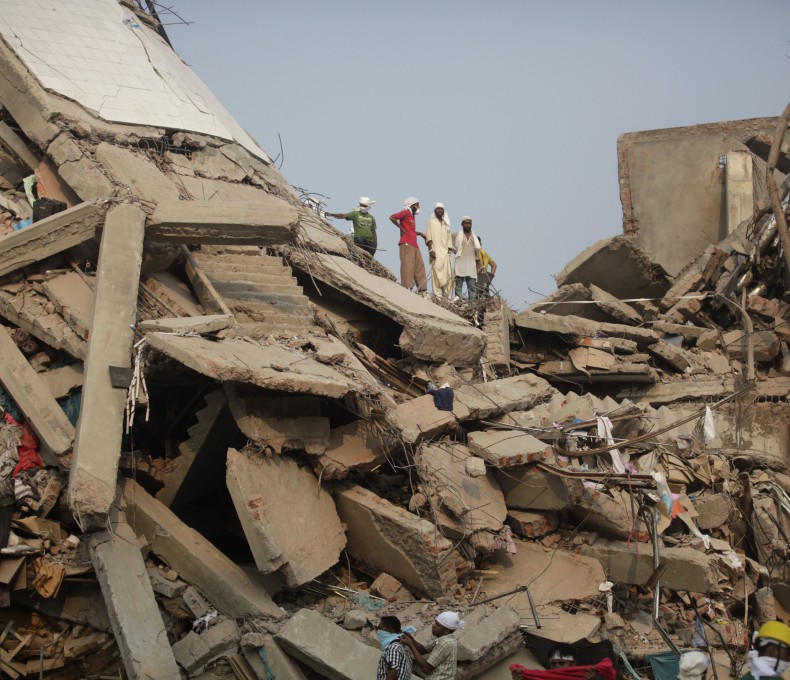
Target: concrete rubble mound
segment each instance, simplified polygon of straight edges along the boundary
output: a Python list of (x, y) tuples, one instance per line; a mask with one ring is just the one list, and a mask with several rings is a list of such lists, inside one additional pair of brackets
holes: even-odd
[[(289, 678), (371, 679), (379, 656), (375, 625), (382, 615), (396, 615), (425, 642), (435, 615), (457, 609), (468, 623), (458, 637), (458, 678), (504, 677), (512, 661), (536, 667), (547, 644), (604, 641), (647, 676), (651, 655), (698, 647), (710, 650), (719, 679), (738, 673), (753, 629), (765, 621), (790, 618), (790, 473), (786, 451), (790, 379), (787, 199), (784, 117), (624, 135), (617, 144), (625, 233), (587, 247), (558, 275), (559, 290), (525, 310), (512, 310), (500, 294), (454, 303), (425, 299), (396, 284), (392, 274), (325, 221), (171, 49), (155, 14), (115, 0), (84, 0), (79, 16), (55, 0), (26, 5), (0, 0), (0, 617), (0, 676), (14, 678)], [(47, 58), (90, 43), (94, 23), (124, 53), (123, 72), (78, 70), (92, 86), (53, 76)], [(716, 169), (722, 182), (700, 182)]]

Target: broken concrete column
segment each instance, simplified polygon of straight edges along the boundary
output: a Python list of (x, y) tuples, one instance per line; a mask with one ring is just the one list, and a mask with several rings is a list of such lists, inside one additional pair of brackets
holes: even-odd
[(389, 572), (413, 591), (433, 597), (439, 597), (456, 584), (455, 560), (456, 554), (450, 541), (441, 536), (433, 524), (379, 497), (363, 487), (339, 485), (335, 492), (337, 511), (347, 530), (347, 551), (356, 559), (373, 567), (378, 571)]
[(306, 609), (301, 609), (287, 621), (275, 638), (277, 642), (286, 652), (311, 668), (322, 676), (331, 680), (369, 680), (375, 677), (380, 655), (379, 650), (360, 641), (350, 633), (315, 611)]
[(7, 328), (0, 326), (0, 382), (26, 417), (42, 443), (56, 455), (62, 467), (68, 468), (70, 461), (64, 454), (70, 451), (74, 436), (74, 429), (65, 414), (40, 377), (11, 338)]
[(109, 613), (113, 631), (128, 676), (135, 680), (174, 680), (179, 677), (179, 673), (139, 548), (134, 533), (125, 520), (119, 520), (111, 532), (105, 531), (90, 535), (90, 552), (96, 575)]
[(164, 505), (152, 497), (140, 486), (129, 479), (124, 486), (124, 500), (129, 508), (128, 519), (138, 536), (144, 536), (149, 543), (152, 551), (178, 573), (184, 580), (195, 585), (212, 600), (213, 604), (222, 612), (232, 617), (259, 616), (281, 617), (283, 613), (261, 586), (250, 578), (242, 569), (222, 553), (200, 534), (186, 525)]
[(138, 286), (142, 257), (145, 213), (134, 204), (120, 204), (107, 213), (98, 260), (96, 297), (84, 373), (81, 414), (78, 423), (68, 490), (68, 505), (83, 528), (103, 525), (114, 499), (122, 434), (126, 391), (112, 386), (110, 378), (110, 367), (129, 368), (134, 332), (132, 327), (136, 320)]
[[(659, 552), (661, 563), (666, 564), (666, 568), (661, 576), (661, 585), (669, 589), (701, 593), (719, 590), (716, 565), (717, 555), (709, 556), (699, 550), (689, 547), (666, 548), (662, 547)], [(591, 545), (582, 548), (584, 554), (596, 558), (601, 564), (606, 572), (608, 580), (636, 585), (645, 585), (654, 572), (652, 550), (650, 546), (641, 546), (638, 554), (624, 542), (609, 541), (602, 539)]]
[(294, 459), (282, 456), (268, 458), (260, 454), (239, 452), (231, 448), (227, 454), (227, 486), (258, 569), (264, 574), (279, 570), (289, 587), (296, 587), (312, 580), (336, 564), (346, 542), (343, 528), (330, 495), (319, 487), (318, 481), (310, 470), (300, 466)]

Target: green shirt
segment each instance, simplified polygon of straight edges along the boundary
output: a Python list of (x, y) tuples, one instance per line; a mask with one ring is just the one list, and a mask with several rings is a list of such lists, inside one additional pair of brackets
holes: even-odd
[(376, 228), (376, 222), (374, 217), (368, 213), (363, 213), (357, 210), (345, 214), (345, 219), (353, 222), (354, 232), (354, 237), (363, 239), (374, 240)]

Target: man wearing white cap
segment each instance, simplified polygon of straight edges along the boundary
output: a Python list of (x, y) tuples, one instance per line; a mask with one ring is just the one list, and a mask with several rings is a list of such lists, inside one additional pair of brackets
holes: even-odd
[(418, 198), (410, 197), (404, 201), (404, 209), (390, 216), (390, 220), (400, 231), (399, 249), (401, 278), (401, 285), (410, 290), (415, 283), (420, 294), (427, 292), (427, 281), (424, 263), (417, 241), (417, 235), (425, 239), (425, 234), (417, 231), (415, 218), (419, 211), (420, 206)]
[(480, 256), (480, 243), (472, 228), (472, 218), (465, 215), (462, 219), (462, 230), (456, 233), (454, 239), (454, 247), (456, 251), (455, 268), (455, 280), (456, 288), (455, 293), (460, 299), (463, 295), (463, 287), (466, 286), (467, 295), (470, 300), (475, 300)]
[(377, 243), (376, 222), (374, 217), (368, 213), (375, 201), (365, 196), (359, 198), (359, 203), (356, 209), (348, 213), (325, 213), (329, 217), (352, 221), (354, 232), (354, 243), (374, 257), (377, 247)]
[(450, 220), (442, 203), (437, 203), (434, 210), (434, 214), (428, 221), (426, 227), (426, 244), (429, 250), (429, 254), (432, 277), (433, 294), (437, 297), (451, 299), (453, 295), (454, 280), (451, 253), (455, 253), (452, 236), (450, 230)]
[[(432, 626), (431, 631), (434, 637), (425, 645), (421, 645), (410, 634), (403, 634), (402, 640), (413, 654), (416, 664), (425, 675), (426, 680), (455, 680), (457, 669), (457, 640), (453, 634), (455, 630), (460, 630), (464, 629), (464, 623), (457, 612), (446, 611), (437, 616)], [(428, 654), (427, 658), (423, 655)]]

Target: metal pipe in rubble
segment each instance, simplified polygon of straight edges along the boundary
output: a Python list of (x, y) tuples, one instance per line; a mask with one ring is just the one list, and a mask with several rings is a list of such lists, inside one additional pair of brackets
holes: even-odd
[[(660, 624), (658, 619), (660, 612), (660, 599), (661, 591), (660, 580), (655, 582), (653, 597), (653, 607), (652, 618), (653, 624), (661, 636), (676, 656), (680, 657), (680, 652), (667, 633)], [(650, 519), (650, 524), (651, 540), (653, 548), (653, 563), (654, 571), (658, 569), (660, 565), (658, 522), (658, 512), (656, 507), (649, 507)]]

